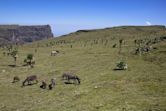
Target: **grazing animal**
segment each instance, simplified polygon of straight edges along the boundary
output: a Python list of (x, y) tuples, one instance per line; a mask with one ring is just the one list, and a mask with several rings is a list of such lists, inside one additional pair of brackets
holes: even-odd
[(52, 78), (54, 79), (51, 79), (51, 83), (54, 87), (56, 84), (56, 80), (55, 82), (56, 78)]
[(31, 75), (33, 76), (29, 76), (23, 81), (22, 86), (25, 86), (26, 81), (28, 84), (29, 85), (33, 84), (30, 82), (35, 81), (37, 82), (35, 83), (38, 83), (37, 76), (35, 75)]
[(52, 79), (51, 78), (51, 83), (49, 84), (49, 88), (51, 91), (54, 86), (55, 88), (56, 83), (56, 81), (55, 83), (56, 78)]
[(12, 54), (10, 53), (9, 51), (7, 54), (8, 56)]
[(46, 89), (47, 85), (47, 84), (43, 79), (42, 84), (40, 87), (40, 88), (45, 89)]
[(53, 87), (52, 84), (49, 84), (48, 88), (49, 86), (49, 90), (52, 90)]
[(6, 52), (3, 52), (4, 57), (6, 54)]
[(68, 80), (68, 83), (71, 79), (72, 80), (75, 82), (76, 80), (79, 85), (80, 83), (80, 78), (77, 76), (71, 73), (64, 73), (62, 76), (63, 81), (64, 80)]
[(117, 44), (115, 44), (111, 47), (116, 48)]
[(51, 56), (54, 56), (60, 52), (58, 50), (54, 50), (52, 51), (51, 52)]
[(14, 83), (20, 81), (20, 78), (18, 76), (14, 76), (13, 79), (12, 83)]

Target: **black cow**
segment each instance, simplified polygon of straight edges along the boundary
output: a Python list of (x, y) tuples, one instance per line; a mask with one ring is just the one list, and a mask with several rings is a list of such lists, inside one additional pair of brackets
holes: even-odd
[(46, 89), (47, 85), (47, 84), (43, 79), (42, 84), (40, 87), (40, 88), (45, 89)]

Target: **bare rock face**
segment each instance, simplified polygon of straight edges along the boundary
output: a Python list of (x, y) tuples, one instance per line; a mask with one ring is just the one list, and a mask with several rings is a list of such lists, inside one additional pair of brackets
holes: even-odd
[(51, 38), (53, 37), (53, 32), (52, 34), (51, 27), (48, 25), (40, 25), (28, 26), (12, 25), (0, 25), (0, 45), (7, 43), (17, 42), (18, 43), (22, 43), (31, 42), (35, 41), (40, 40)]

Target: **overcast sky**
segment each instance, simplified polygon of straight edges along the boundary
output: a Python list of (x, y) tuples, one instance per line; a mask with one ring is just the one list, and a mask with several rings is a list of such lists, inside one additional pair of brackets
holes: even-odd
[(0, 0), (0, 24), (10, 24), (31, 25), (35, 25), (50, 24), (55, 36), (66, 34), (77, 30), (84, 29), (93, 29), (124, 25), (166, 25), (166, 0)]

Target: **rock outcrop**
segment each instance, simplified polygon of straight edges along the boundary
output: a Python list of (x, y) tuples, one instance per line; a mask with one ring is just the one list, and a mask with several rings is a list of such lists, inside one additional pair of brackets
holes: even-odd
[(39, 40), (51, 38), (53, 37), (53, 32), (52, 34), (51, 27), (48, 25), (40, 25), (28, 26), (12, 25), (0, 25), (0, 45), (8, 43), (22, 43), (31, 42)]

